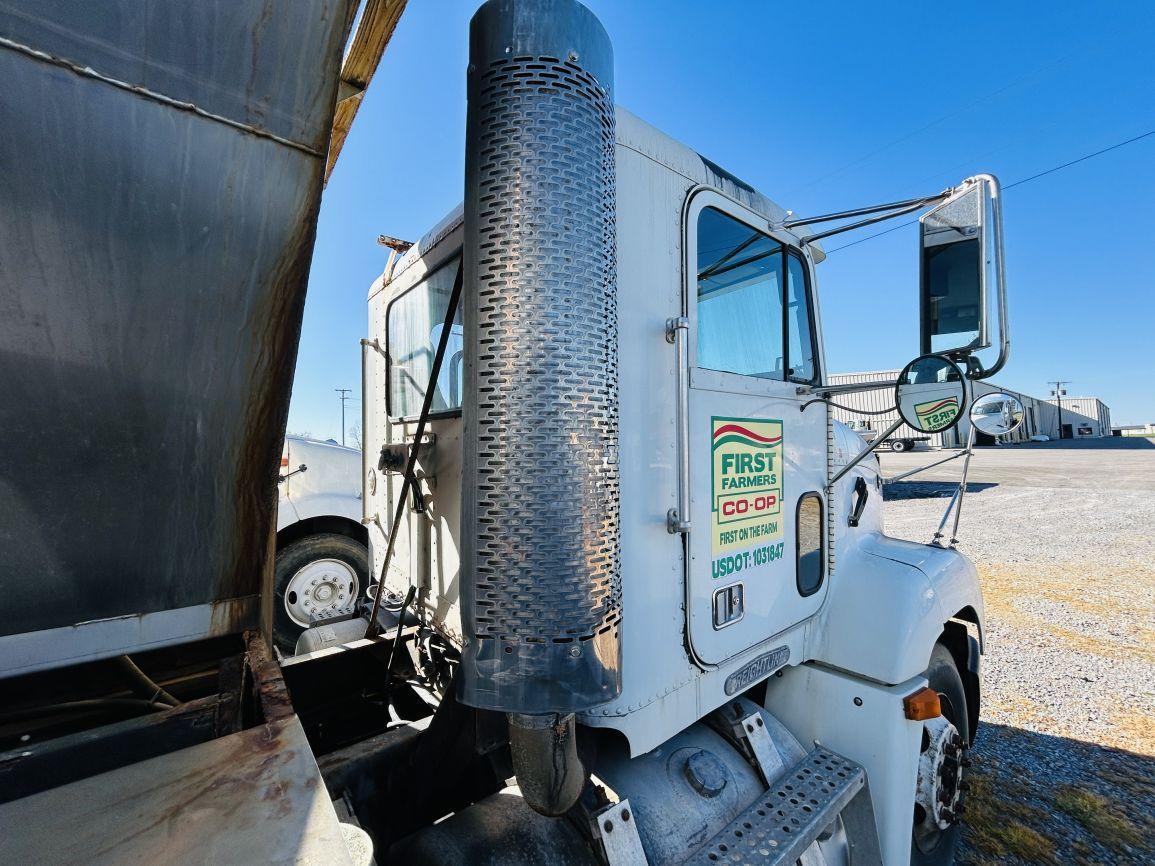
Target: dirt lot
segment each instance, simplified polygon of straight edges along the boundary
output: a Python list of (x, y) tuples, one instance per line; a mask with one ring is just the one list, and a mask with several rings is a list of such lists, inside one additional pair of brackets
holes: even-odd
[[(1155, 461), (1155, 439), (1114, 439), (978, 449), (972, 461), (958, 547), (975, 561), (982, 576), (987, 615), (983, 724), (978, 738), (968, 806), (963, 862), (974, 864), (1155, 863)], [(930, 539), (961, 473), (961, 460), (886, 487), (888, 533), (922, 542)], [(889, 476), (929, 462), (941, 453), (882, 454), (883, 474)]]

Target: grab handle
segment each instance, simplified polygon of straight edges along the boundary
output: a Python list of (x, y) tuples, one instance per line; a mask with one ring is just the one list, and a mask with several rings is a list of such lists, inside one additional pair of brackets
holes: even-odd
[(675, 403), (676, 412), (678, 464), (677, 473), (677, 506), (667, 511), (667, 529), (670, 534), (688, 533), (691, 529), (690, 512), (689, 420), (688, 415), (689, 385), (689, 369), (687, 347), (689, 321), (687, 317), (668, 318), (666, 325), (666, 340), (675, 346), (675, 358), (677, 382)]

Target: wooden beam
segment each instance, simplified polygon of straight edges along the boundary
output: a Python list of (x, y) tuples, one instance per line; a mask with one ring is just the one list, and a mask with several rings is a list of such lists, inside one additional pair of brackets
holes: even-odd
[(341, 70), (341, 82), (333, 124), (325, 172), (325, 183), (327, 184), (359, 108), (365, 91), (371, 80), (406, 5), (406, 0), (366, 0), (355, 32), (350, 39)]

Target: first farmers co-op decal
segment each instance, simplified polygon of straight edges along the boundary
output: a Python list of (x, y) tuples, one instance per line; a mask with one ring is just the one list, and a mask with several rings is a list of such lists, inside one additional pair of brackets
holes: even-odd
[(714, 578), (720, 578), (779, 559), (783, 555), (782, 487), (783, 426), (781, 420), (712, 417), (712, 441), (711, 540)]
[(914, 405), (915, 411), (922, 430), (928, 432), (936, 432), (949, 427), (957, 415), (959, 410), (958, 400), (955, 396), (944, 399), (938, 399)]

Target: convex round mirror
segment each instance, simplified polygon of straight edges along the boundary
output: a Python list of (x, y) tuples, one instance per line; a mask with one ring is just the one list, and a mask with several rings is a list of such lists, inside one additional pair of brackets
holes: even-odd
[(1009, 434), (1019, 427), (1024, 418), (1024, 407), (1020, 400), (1014, 396), (1006, 393), (989, 393), (975, 400), (970, 411), (970, 422), (979, 432), (991, 436), (999, 436)]
[(895, 388), (895, 401), (903, 421), (915, 430), (930, 433), (941, 433), (954, 427), (962, 418), (966, 403), (967, 387), (962, 371), (952, 360), (940, 355), (928, 354), (915, 359), (902, 370)]

